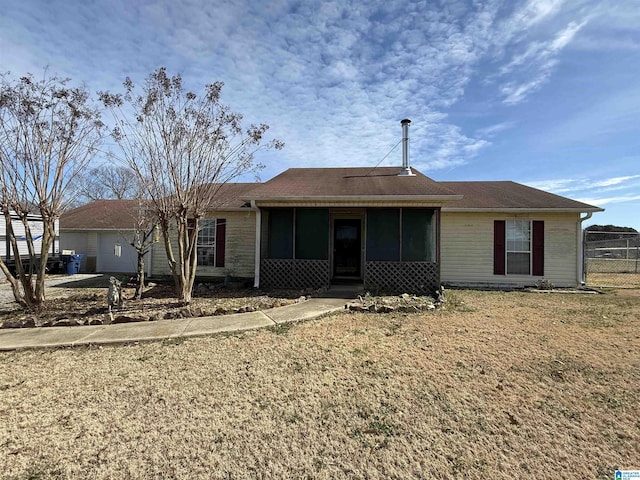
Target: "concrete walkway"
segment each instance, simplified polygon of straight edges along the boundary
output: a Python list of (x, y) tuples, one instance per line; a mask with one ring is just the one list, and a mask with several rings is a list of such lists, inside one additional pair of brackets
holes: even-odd
[(344, 305), (350, 300), (342, 298), (313, 298), (304, 302), (263, 311), (217, 316), (121, 324), (90, 326), (30, 328), (18, 329), (4, 329), (0, 331), (0, 351), (35, 348), (59, 347), (98, 344), (125, 343), (139, 341), (149, 341), (173, 338), (191, 337), (261, 328), (291, 322), (315, 318), (344, 309)]

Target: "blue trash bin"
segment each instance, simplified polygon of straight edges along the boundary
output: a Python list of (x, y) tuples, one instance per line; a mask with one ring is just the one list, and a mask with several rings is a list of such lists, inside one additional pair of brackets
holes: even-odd
[(79, 273), (81, 261), (84, 255), (82, 254), (73, 254), (68, 256), (68, 260), (66, 264), (66, 273), (72, 275)]

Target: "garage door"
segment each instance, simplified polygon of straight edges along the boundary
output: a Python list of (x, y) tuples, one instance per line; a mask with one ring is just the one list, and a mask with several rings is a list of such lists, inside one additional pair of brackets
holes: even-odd
[(137, 262), (137, 255), (134, 248), (130, 246), (126, 238), (117, 233), (100, 233), (98, 236), (98, 248), (97, 271), (102, 273), (109, 272), (135, 273)]

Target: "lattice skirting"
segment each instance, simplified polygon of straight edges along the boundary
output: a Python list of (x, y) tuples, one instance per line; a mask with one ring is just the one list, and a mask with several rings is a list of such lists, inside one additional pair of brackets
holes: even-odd
[(436, 291), (440, 288), (440, 273), (438, 264), (430, 262), (392, 262), (376, 261), (376, 262), (365, 262), (365, 289), (394, 293), (413, 293), (434, 295)]
[(261, 286), (275, 288), (318, 288), (329, 285), (330, 281), (329, 260), (262, 259), (261, 263), (260, 280)]

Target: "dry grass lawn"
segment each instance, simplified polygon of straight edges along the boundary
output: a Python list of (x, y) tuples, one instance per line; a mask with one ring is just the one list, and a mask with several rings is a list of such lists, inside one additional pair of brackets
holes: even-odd
[(233, 479), (252, 478), (277, 479), (534, 478), (612, 478), (615, 468), (640, 469), (640, 290), (620, 290), (601, 295), (542, 294), (463, 291), (450, 292), (448, 308), (430, 313), (401, 315), (342, 314), (304, 323), (234, 335), (132, 345), (2, 353), (0, 357), (0, 471), (5, 479), (73, 478), (88, 479)]
[(597, 287), (612, 287), (635, 288), (640, 288), (640, 273), (600, 273), (588, 272), (587, 277), (587, 284)]

